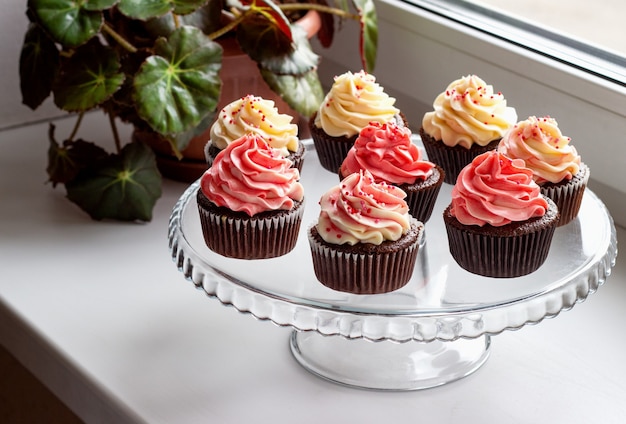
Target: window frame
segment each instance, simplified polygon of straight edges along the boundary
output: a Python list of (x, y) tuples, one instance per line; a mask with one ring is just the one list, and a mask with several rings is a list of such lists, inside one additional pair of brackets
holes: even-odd
[(626, 87), (626, 57), (613, 52), (591, 44), (583, 40), (559, 33), (555, 30), (531, 23), (499, 11), (493, 10), (487, 6), (464, 0), (402, 0), (403, 2), (444, 17), (457, 23), (497, 38), (552, 60), (557, 61), (615, 84)]

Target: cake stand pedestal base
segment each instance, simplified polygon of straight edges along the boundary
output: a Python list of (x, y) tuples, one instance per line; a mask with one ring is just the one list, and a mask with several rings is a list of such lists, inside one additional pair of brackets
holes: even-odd
[(293, 330), (290, 341), (291, 351), (296, 359), (305, 369), (318, 376), (343, 385), (367, 389), (391, 391), (404, 391), (424, 389), (439, 386), (462, 378), (476, 371), (488, 359), (490, 348), (490, 337), (485, 335), (475, 339), (461, 339), (449, 342), (442, 341), (397, 343), (388, 341), (374, 342), (363, 339), (347, 339), (340, 336), (326, 336), (314, 331), (301, 332)]

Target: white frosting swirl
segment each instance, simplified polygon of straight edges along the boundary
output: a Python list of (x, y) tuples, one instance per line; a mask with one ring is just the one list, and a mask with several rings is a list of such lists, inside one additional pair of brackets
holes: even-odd
[(265, 139), (272, 148), (278, 149), (283, 157), (298, 150), (298, 125), (290, 123), (293, 118), (289, 115), (279, 113), (273, 101), (249, 95), (230, 103), (221, 110), (210, 131), (210, 142), (219, 149), (224, 149), (229, 144), (245, 135), (250, 133), (258, 135)]
[(469, 75), (450, 83), (444, 92), (438, 95), (433, 104), (434, 110), (425, 114), (422, 123), (425, 132), (435, 139), (440, 140), (447, 146), (453, 146), (460, 145), (469, 149), (473, 143), (484, 147), (491, 142), (500, 139), (503, 135), (517, 120), (517, 114), (514, 108), (508, 106), (501, 92), (494, 93), (493, 87), (475, 75)]
[(318, 232), (326, 242), (334, 244), (346, 244), (368, 243), (379, 245), (386, 240), (396, 241), (409, 231), (411, 218), (408, 212), (408, 206), (404, 200), (406, 193), (397, 187), (384, 183), (375, 183), (373, 176), (367, 171), (362, 170), (347, 177), (338, 185), (332, 188), (321, 197), (320, 204), (321, 210), (317, 226)]
[(332, 86), (321, 105), (315, 119), (315, 124), (318, 128), (322, 128), (326, 134), (335, 137), (345, 136), (350, 137), (359, 133), (361, 129), (371, 122), (385, 123), (391, 121), (400, 111), (394, 106), (395, 99), (386, 94), (373, 75), (361, 71), (355, 74), (348, 72), (336, 77)]
[(548, 182), (556, 183), (571, 179), (579, 170), (581, 159), (576, 150), (570, 143), (570, 138), (563, 135), (558, 127), (557, 121), (549, 117), (538, 118), (531, 116), (527, 120), (519, 122), (505, 134), (498, 146), (499, 151), (512, 158), (523, 159), (527, 167), (533, 171), (533, 178), (539, 185)]

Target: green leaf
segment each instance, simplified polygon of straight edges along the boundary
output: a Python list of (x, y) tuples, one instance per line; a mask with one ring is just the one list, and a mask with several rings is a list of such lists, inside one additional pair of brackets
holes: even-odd
[[(208, 2), (205, 6), (201, 7), (190, 14), (178, 17), (180, 22), (185, 25), (195, 26), (208, 35), (222, 27), (222, 3), (218, 0), (214, 0)], [(160, 36), (167, 37), (176, 29), (177, 25), (172, 14), (167, 14), (162, 16), (151, 19), (145, 22), (143, 26), (147, 33), (156, 38)]]
[(55, 40), (64, 46), (70, 48), (76, 47), (85, 43), (93, 37), (99, 32), (104, 20), (102, 12), (98, 10), (91, 10), (86, 1), (64, 0), (29, 0), (29, 8), (34, 14), (39, 22)]
[(373, 0), (352, 0), (359, 13), (360, 17), (360, 51), (363, 69), (371, 73), (375, 67), (377, 53), (378, 35), (378, 31), (377, 16)]
[(153, 130), (168, 137), (184, 132), (199, 124), (207, 115), (215, 110), (221, 87), (219, 72), (221, 67), (222, 49), (220, 45), (208, 39), (199, 29), (188, 26), (181, 26), (167, 39), (162, 38), (157, 41), (155, 48), (157, 56), (150, 56), (141, 67), (134, 80), (134, 95), (139, 116), (147, 122)]
[(85, 10), (98, 11), (102, 11), (110, 8), (117, 4), (119, 0), (89, 0), (85, 1), (83, 6)]
[(70, 58), (61, 62), (60, 75), (53, 88), (55, 104), (60, 108), (67, 111), (83, 111), (100, 105), (112, 96), (122, 85), (126, 77), (120, 70), (120, 63), (117, 53), (111, 48), (101, 45), (99, 40), (95, 39), (90, 42), (78, 48)]
[(120, 0), (118, 7), (121, 13), (133, 19), (146, 20), (162, 16), (172, 11), (176, 14), (181, 15), (189, 14), (205, 4), (207, 0)]
[(112, 155), (98, 162), (88, 170), (84, 170), (73, 180), (66, 184), (67, 197), (90, 215), (94, 220), (111, 219), (126, 221), (150, 221), (152, 217), (152, 211), (157, 199), (161, 196), (161, 177), (156, 165), (156, 159), (152, 150), (142, 143), (134, 142), (126, 145), (118, 155)]
[(179, 15), (186, 15), (191, 13), (195, 11), (206, 3), (207, 3), (207, 0), (171, 0), (173, 7), (173, 13)]
[(32, 109), (36, 109), (50, 94), (53, 82), (59, 66), (59, 53), (54, 43), (45, 33), (41, 28), (35, 25), (30, 25), (25, 35), (23, 45), (20, 56), (19, 71), (20, 77), (20, 85), (23, 103)]
[(261, 17), (262, 16), (266, 22), (265, 25), (271, 24), (274, 28), (281, 32), (290, 42), (292, 39), (291, 27), (290, 22), (281, 9), (271, 0), (243, 0), (242, 4), (249, 6), (250, 11), (255, 12), (251, 16)]
[(237, 26), (236, 35), (237, 41), (243, 51), (251, 57), (254, 61), (260, 62), (264, 59), (278, 55), (280, 56), (288, 54), (292, 51), (292, 40), (283, 34), (278, 27), (270, 25), (269, 21), (264, 17), (257, 15), (250, 15)]
[(90, 166), (108, 155), (106, 151), (93, 143), (82, 140), (77, 140), (73, 142), (65, 141), (62, 147), (57, 143), (54, 136), (55, 126), (50, 124), (48, 133), (49, 137), (48, 160), (48, 164), (46, 170), (53, 187), (60, 183), (64, 184), (70, 181), (76, 177), (80, 171)]
[(171, 10), (171, 2), (168, 0), (121, 0), (117, 7), (121, 13), (133, 19), (145, 20), (164, 15)]
[(248, 25), (253, 22), (249, 22), (237, 28), (237, 40), (242, 50), (254, 60), (258, 62), (260, 67), (273, 73), (287, 75), (296, 75), (305, 73), (317, 67), (320, 59), (318, 55), (313, 52), (307, 37), (306, 31), (296, 24), (292, 26), (293, 42), (288, 41), (280, 31), (273, 27), (269, 28), (266, 27), (267, 22), (256, 20), (256, 25)]
[(278, 75), (266, 70), (261, 70), (261, 74), (272, 90), (279, 94), (294, 110), (306, 117), (310, 117), (319, 107), (324, 97), (324, 92), (316, 70), (312, 70), (304, 74), (298, 75)]

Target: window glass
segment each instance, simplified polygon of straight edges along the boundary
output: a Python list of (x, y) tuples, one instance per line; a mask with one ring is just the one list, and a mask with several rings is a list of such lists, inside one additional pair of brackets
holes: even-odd
[(622, 0), (547, 0), (467, 0), (466, 3), (470, 3), (488, 8), (496, 12), (521, 20), (525, 20), (530, 23), (599, 48), (606, 49), (626, 58), (626, 27), (623, 20), (626, 15), (626, 2)]
[(622, 86), (626, 86), (626, 27), (623, 21), (626, 14), (626, 0), (514, 0), (403, 0), (419, 7), (467, 26), (492, 35), (550, 58), (588, 72)]

